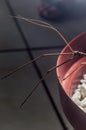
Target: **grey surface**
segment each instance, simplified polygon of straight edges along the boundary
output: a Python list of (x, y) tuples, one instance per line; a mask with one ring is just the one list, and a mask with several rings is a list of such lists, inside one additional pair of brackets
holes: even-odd
[[(58, 28), (60, 28), (59, 29), (68, 41), (69, 41), (80, 33), (86, 30), (85, 22), (86, 20), (86, 2), (75, 2), (75, 3), (71, 9), (71, 15), (67, 16), (64, 18), (60, 20), (54, 21), (55, 22), (45, 20), (40, 18), (37, 11), (37, 7), (41, 4), (41, 1), (39, 0), (33, 0), (29, 2), (30, 1), (25, 0), (21, 2), (21, 0), (16, 1), (14, 0), (9, 0), (11, 5), (13, 8), (16, 15), (20, 15), (25, 17), (27, 18), (31, 18), (40, 19), (50, 23), (51, 24)], [(38, 27), (31, 24), (29, 24), (21, 20), (19, 20), (20, 24), (29, 43), (31, 47), (45, 46), (49, 46), (53, 45), (54, 46), (58, 44), (62, 45), (65, 43), (58, 37), (57, 39), (57, 34), (54, 32), (50, 30)]]
[[(48, 87), (52, 96), (59, 111), (59, 112), (61, 115), (65, 123), (69, 130), (72, 130), (72, 128), (70, 124), (66, 118), (63, 112), (63, 111), (60, 101), (59, 92), (58, 87), (58, 83), (56, 75), (56, 70), (52, 71), (47, 75), (47, 76), (46, 80), (45, 80)], [(37, 64), (39, 67), (43, 75), (51, 68), (56, 65), (57, 60), (57, 56), (53, 56), (51, 57), (46, 57), (42, 59), (41, 59), (40, 63), (38, 60)], [(43, 53), (47, 53), (47, 49), (46, 51), (37, 51), (39, 52), (35, 51), (33, 52), (34, 56), (35, 57), (39, 55), (42, 55)], [(57, 51), (60, 52), (60, 49), (51, 49), (53, 50), (48, 50), (48, 53), (56, 53)]]
[[(20, 110), (19, 106), (20, 104), (26, 96), (32, 89), (33, 88), (35, 83), (39, 80), (39, 78), (33, 65), (29, 66), (31, 67), (26, 67), (26, 68), (16, 73), (12, 76), (6, 79), (2, 80), (0, 80), (0, 129), (3, 130), (45, 130), (63, 130), (63, 129), (58, 118), (57, 118), (55, 113), (46, 94), (42, 84), (39, 85), (39, 86), (32, 96), (24, 106), (22, 110)], [(14, 22), (12, 18), (9, 17), (10, 13), (6, 4), (4, 0), (0, 0), (0, 18), (1, 16), (0, 25), (0, 49), (22, 48), (25, 48), (25, 45)], [(63, 41), (59, 38), (57, 36), (53, 31), (34, 26), (23, 21), (19, 20), (19, 22), (27, 40), (30, 47), (42, 47), (49, 46), (64, 45)], [(46, 22), (48, 22), (55, 26), (59, 27), (59, 29), (69, 41), (80, 33), (86, 30), (86, 7), (85, 9), (86, 4), (81, 5), (79, 2), (77, 8), (73, 8), (74, 15), (73, 16), (58, 22), (58, 21), (53, 22), (49, 21)], [(24, 63), (30, 59), (27, 52), (17, 52), (13, 53), (6, 53), (0, 54), (0, 76), (1, 76), (6, 73), (18, 66)], [(19, 14), (25, 17), (31, 18), (35, 18), (43, 20), (39, 16), (37, 11), (37, 7), (40, 3), (42, 1), (38, 0), (33, 0), (29, 1), (25, 0), (9, 0), (9, 3), (10, 1), (12, 7), (16, 14)], [(69, 130), (73, 129), (69, 122), (67, 120), (63, 112), (60, 102), (59, 98), (58, 85), (55, 71), (54, 71), (50, 74), (49, 74), (46, 80), (46, 83), (52, 95), (58, 109), (63, 118), (65, 123)], [(40, 60), (37, 64), (42, 74), (43, 74), (51, 67), (56, 64), (57, 58), (58, 57), (53, 57), (49, 58), (45, 58)], [(35, 57), (40, 55), (41, 54), (53, 52), (59, 52), (62, 50), (58, 48), (55, 49), (49, 50), (45, 50), (32, 51), (33, 56)]]
[[(37, 75), (32, 65), (29, 68), (27, 67), (23, 70), (16, 73), (12, 76), (8, 78), (1, 81), (0, 82), (0, 123), (0, 129), (7, 130), (20, 130), (18, 129), (25, 130), (29, 130), (27, 129), (35, 130), (46, 129), (44, 130), (51, 129), (49, 130), (56, 129), (62, 129), (61, 125), (53, 110), (46, 94), (44, 90), (42, 85), (40, 84), (38, 88), (34, 93), (32, 96), (24, 106), (22, 110), (19, 107), (21, 103), (26, 96), (32, 89), (33, 88), (35, 83), (39, 80)], [(14, 68), (20, 64), (21, 64), (25, 62), (27, 59), (29, 60), (26, 53), (18, 53), (14, 54), (14, 53), (12, 54), (6, 54), (0, 55), (0, 56), (4, 58), (1, 60), (2, 66), (0, 66), (0, 72), (3, 74)], [(7, 61), (6, 62), (6, 57), (9, 60)], [(5, 65), (7, 64), (8, 66)], [(21, 58), (22, 56), (22, 60)], [(19, 62), (20, 60), (20, 63)]]
[(23, 47), (24, 49), (24, 44), (23, 46), (22, 41), (19, 33), (18, 32), (16, 27), (11, 17), (9, 16), (11, 16), (7, 6), (4, 1), (5, 0), (1, 0), (0, 3), (0, 49), (4, 49), (17, 48), (22, 48)]
[[(29, 130), (27, 129), (34, 130), (40, 130), (46, 129), (44, 130), (50, 129), (48, 130), (57, 129), (55, 130), (59, 129), (62, 130), (62, 127), (58, 119), (55, 114), (48, 98), (43, 88), (42, 84), (40, 84), (40, 85), (33, 95), (26, 104), (25, 104), (23, 109), (21, 110), (19, 107), (21, 103), (26, 96), (32, 89), (34, 86), (34, 85), (39, 79), (33, 66), (31, 65), (29, 68), (27, 67), (24, 69), (16, 73), (12, 76), (7, 78), (8, 79), (0, 80), (0, 129), (3, 130)], [(8, 16), (10, 13), (4, 1), (0, 1), (0, 6), (3, 8), (0, 8), (2, 13), (1, 14), (0, 35), (0, 47), (1, 51), (3, 49), (22, 48), (25, 48), (25, 46), (21, 38), (16, 26), (13, 21), (12, 18), (8, 17)], [(28, 56), (27, 52), (16, 52), (14, 53), (4, 53), (0, 54), (0, 77), (11, 70), (31, 59)]]

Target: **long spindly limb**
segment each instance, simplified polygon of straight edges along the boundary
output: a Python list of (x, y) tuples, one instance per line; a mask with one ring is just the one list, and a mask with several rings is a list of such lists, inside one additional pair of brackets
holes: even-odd
[(19, 15), (17, 16), (13, 16), (13, 17), (24, 20), (25, 21), (39, 26), (51, 29), (57, 33), (65, 43), (69, 48), (72, 53), (74, 52), (74, 51), (70, 45), (69, 46), (68, 42), (59, 30), (59, 29), (56, 28), (50, 24), (46, 22), (39, 20), (26, 18)]
[(22, 69), (28, 65), (38, 60), (39, 60), (44, 57), (54, 56), (63, 55), (72, 55), (74, 54), (70, 52), (68, 53), (51, 53), (43, 54), (37, 57), (30, 61), (29, 61), (22, 65), (16, 68), (8, 73), (1, 77), (1, 79), (4, 79), (10, 76), (18, 71)]
[(56, 69), (57, 68), (69, 62), (75, 58), (73, 57), (72, 57), (68, 59), (61, 63), (61, 64), (54, 66), (47, 71), (43, 76), (36, 84), (32, 90), (24, 100), (21, 104), (20, 107), (21, 109), (22, 107), (32, 95), (37, 88), (40, 83), (44, 80), (45, 80), (49, 73)]

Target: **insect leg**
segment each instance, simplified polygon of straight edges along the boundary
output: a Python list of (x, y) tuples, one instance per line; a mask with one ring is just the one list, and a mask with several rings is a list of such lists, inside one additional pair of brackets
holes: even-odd
[(73, 60), (74, 57), (72, 57), (63, 62), (59, 65), (53, 66), (52, 68), (48, 69), (48, 70), (43, 76), (36, 84), (32, 90), (29, 94), (24, 100), (21, 104), (20, 107), (21, 109), (22, 107), (28, 99), (32, 96), (33, 92), (37, 89), (38, 85), (45, 79), (46, 79), (47, 75), (52, 71), (56, 69), (56, 68), (61, 66), (65, 64), (66, 63), (71, 62), (69, 61)]
[(50, 24), (46, 22), (39, 20), (26, 18), (19, 15), (17, 16), (12, 16), (15, 18), (21, 19), (27, 22), (34, 24), (38, 26), (44, 27), (50, 29), (51, 29), (57, 33), (61, 38), (67, 46), (68, 46), (72, 53), (74, 52), (74, 51), (70, 45), (69, 46), (68, 42), (59, 30), (59, 29), (56, 28)]
[(10, 76), (18, 71), (22, 69), (28, 65), (44, 57), (52, 56), (65, 55), (74, 55), (70, 52), (68, 53), (51, 53), (43, 54), (37, 57), (30, 61), (29, 61), (22, 65), (16, 68), (8, 73), (1, 77), (1, 79), (4, 79)]

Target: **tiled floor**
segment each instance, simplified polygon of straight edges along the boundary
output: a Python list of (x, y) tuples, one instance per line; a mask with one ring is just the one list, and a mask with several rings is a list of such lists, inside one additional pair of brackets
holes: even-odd
[[(58, 85), (55, 71), (54, 71), (48, 75), (47, 80), (42, 83), (41, 83), (32, 96), (24, 106), (22, 110), (19, 107), (21, 103), (26, 96), (32, 89), (39, 79), (49, 68), (56, 64), (57, 57), (51, 57), (47, 58), (47, 57), (36, 62), (28, 67), (28, 66), (22, 70), (19, 71), (13, 75), (3, 80), (0, 80), (0, 129), (3, 130), (59, 130), (66, 130), (65, 126), (67, 126), (68, 130), (73, 130), (72, 126), (70, 124), (67, 120), (62, 110), (59, 98)], [(13, 15), (17, 15), (19, 14), (25, 17), (32, 18), (41, 19), (38, 14), (37, 9), (38, 4), (40, 4), (41, 0), (33, 0), (29, 1), (25, 0), (1, 0), (0, 3), (0, 59), (0, 76), (4, 75), (3, 74), (8, 72), (18, 66), (35, 57), (45, 53), (54, 52), (60, 52), (62, 48), (64, 45), (63, 41), (58, 37), (56, 33), (50, 30), (49, 30), (29, 24), (21, 20), (15, 20), (8, 16)], [(78, 34), (86, 30), (86, 11), (85, 4), (82, 5), (82, 11), (83, 12), (79, 11), (79, 6), (82, 4), (79, 4), (75, 9), (74, 16), (58, 22), (58, 21), (53, 22), (49, 21), (52, 25), (60, 27), (59, 28), (59, 29), (69, 41)], [(55, 108), (50, 100), (49, 95), (52, 98), (55, 104), (53, 104), (57, 107), (55, 111)], [(62, 125), (62, 120), (65, 124)], [(60, 114), (60, 117), (57, 115)], [(52, 47), (52, 49), (48, 48)], [(47, 92), (48, 89), (48, 94)]]

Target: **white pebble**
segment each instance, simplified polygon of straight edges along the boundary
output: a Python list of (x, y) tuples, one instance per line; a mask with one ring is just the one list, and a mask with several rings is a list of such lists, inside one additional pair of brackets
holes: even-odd
[(76, 104), (77, 104), (80, 109), (86, 113), (86, 74), (84, 74), (83, 77), (84, 78), (80, 80), (80, 84), (77, 85), (77, 87), (74, 92), (71, 98), (75, 103)]
[(78, 89), (75, 89), (74, 93), (79, 92), (80, 92), (80, 88), (76, 88)]
[(84, 108), (83, 107), (78, 105), (79, 108), (84, 111)]
[(81, 99), (81, 93), (78, 91), (74, 93), (72, 97), (72, 99)]
[(86, 84), (86, 79), (81, 79), (80, 82)]
[(74, 97), (72, 97), (72, 99), (75, 103), (76, 105), (81, 106), (81, 103), (79, 99)]
[(86, 84), (84, 83), (82, 83), (80, 88), (82, 88), (86, 89)]
[(86, 108), (86, 96), (81, 102), (81, 106)]
[(86, 87), (85, 89), (86, 85), (84, 86), (83, 84), (80, 88), (81, 97), (84, 98), (86, 97)]
[(83, 110), (86, 114), (86, 108), (85, 108)]
[(81, 85), (80, 83), (77, 87), (77, 89), (81, 89), (79, 88), (83, 86)]

